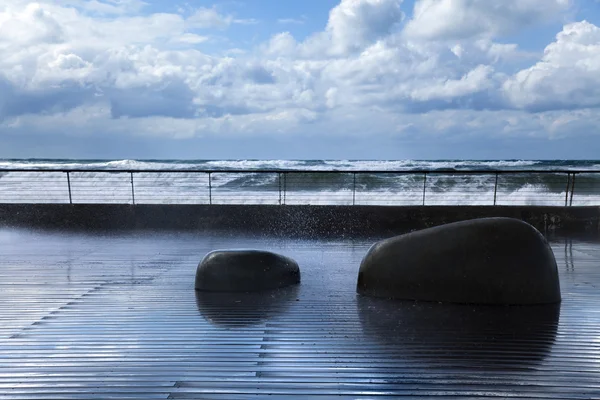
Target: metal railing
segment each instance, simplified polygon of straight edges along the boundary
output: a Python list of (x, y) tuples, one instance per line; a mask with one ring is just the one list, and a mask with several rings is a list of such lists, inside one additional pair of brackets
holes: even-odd
[(354, 170), (346, 171), (316, 170), (118, 170), (93, 169), (0, 169), (0, 203), (58, 203), (81, 204), (108, 203), (131, 204), (272, 204), (287, 205), (300, 204), (333, 205), (542, 205), (566, 206), (600, 205), (600, 171), (584, 170), (579, 171), (567, 170), (465, 170), (391, 171)]

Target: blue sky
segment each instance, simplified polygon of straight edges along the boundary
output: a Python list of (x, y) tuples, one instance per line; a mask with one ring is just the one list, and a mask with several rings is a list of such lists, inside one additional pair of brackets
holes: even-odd
[(217, 1), (67, 0), (45, 1), (5, 0), (0, 5), (0, 158), (327, 158), (332, 159), (481, 158), (600, 158), (600, 1), (594, 0), (310, 0), (301, 1), (245, 0)]

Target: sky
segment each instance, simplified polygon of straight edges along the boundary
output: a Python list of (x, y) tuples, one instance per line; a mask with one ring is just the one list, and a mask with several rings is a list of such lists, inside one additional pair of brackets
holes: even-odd
[(59, 0), (49, 1), (1, 0), (0, 5), (0, 158), (260, 159), (600, 159), (600, 0), (214, 0)]

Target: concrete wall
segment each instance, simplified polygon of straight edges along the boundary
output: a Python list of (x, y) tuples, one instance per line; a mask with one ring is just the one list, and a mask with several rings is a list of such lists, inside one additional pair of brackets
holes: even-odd
[(0, 204), (0, 226), (53, 229), (86, 230), (214, 230), (252, 232), (258, 234), (278, 234), (296, 236), (325, 236), (345, 237), (369, 235), (391, 235), (456, 221), (485, 217), (498, 216), (518, 218), (531, 223), (544, 233), (563, 232), (599, 233), (600, 223), (600, 207), (496, 207), (462, 206), (395, 207), (379, 206), (332, 206), (198, 205), (130, 205)]

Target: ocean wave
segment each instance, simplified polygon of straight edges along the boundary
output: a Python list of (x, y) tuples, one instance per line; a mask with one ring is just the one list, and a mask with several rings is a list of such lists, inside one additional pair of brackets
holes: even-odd
[[(0, 203), (68, 202), (70, 193), (75, 203), (133, 203), (133, 190), (137, 203), (178, 203), (205, 204), (213, 199), (216, 204), (278, 204), (282, 201), (286, 204), (323, 204), (342, 205), (346, 204), (379, 205), (421, 205), (424, 197), (427, 205), (492, 205), (495, 197), (498, 204), (564, 205), (565, 199), (569, 199), (573, 181), (568, 179), (567, 174), (549, 173), (516, 173), (499, 175), (497, 181), (495, 174), (408, 173), (329, 173), (297, 172), (284, 174), (251, 172), (243, 173), (225, 173), (167, 172), (141, 172), (133, 174), (133, 183), (129, 173), (121, 173), (108, 170), (95, 172), (72, 172), (69, 178), (62, 172), (31, 171), (27, 172), (0, 172)], [(600, 177), (595, 174), (582, 174), (577, 176), (573, 205), (600, 205)]]
[[(0, 202), (69, 202), (69, 182), (74, 202), (93, 203), (125, 203), (133, 201), (131, 175), (117, 171), (150, 171), (133, 173), (133, 188), (137, 203), (177, 203), (204, 204), (210, 202), (229, 204), (308, 204), (422, 205), (424, 188), (426, 204), (450, 205), (455, 204), (472, 205), (493, 204), (495, 192), (497, 204), (515, 204), (563, 205), (567, 196), (567, 185), (574, 185), (566, 173), (543, 173), (549, 170), (583, 170), (598, 169), (599, 161), (536, 161), (516, 160), (494, 161), (424, 161), (412, 160), (386, 161), (276, 160), (272, 161), (250, 160), (175, 161), (167, 160), (0, 160)], [(576, 176), (573, 205), (600, 205), (600, 174), (582, 173)], [(65, 173), (38, 171), (43, 169), (71, 170), (94, 169), (96, 172), (71, 172), (68, 181)], [(460, 173), (474, 170), (501, 170), (517, 172), (496, 176), (492, 173)], [(220, 172), (206, 173), (169, 171), (190, 169), (207, 171), (232, 170), (248, 172)], [(8, 172), (9, 168), (34, 170), (26, 172)], [(530, 173), (517, 173), (523, 169), (541, 171)], [(453, 168), (455, 173), (434, 172)], [(282, 174), (277, 170), (292, 170), (297, 172)], [(257, 169), (274, 171), (269, 173), (256, 172)], [(366, 171), (362, 173), (343, 173), (356, 170)], [(425, 175), (422, 170), (434, 171)], [(333, 171), (318, 173), (314, 170)]]
[(325, 161), (325, 165), (335, 168), (351, 170), (386, 170), (395, 171), (457, 169), (462, 168), (475, 169), (480, 169), (526, 167), (538, 165), (542, 162), (540, 161), (514, 160), (498, 161), (476, 161), (444, 160), (432, 161), (410, 160), (386, 161), (355, 161), (346, 160), (342, 161)]
[(316, 160), (312, 161), (272, 160), (267, 161), (257, 160), (223, 160), (188, 162), (168, 161), (170, 162), (151, 161), (120, 160), (98, 163), (80, 163), (71, 165), (77, 168), (116, 169), (137, 170), (184, 170), (189, 169), (212, 170), (302, 170), (311, 171), (320, 170), (343, 171), (361, 170), (368, 171), (399, 171), (422, 170), (453, 169), (465, 168), (474, 169), (508, 168), (515, 167), (533, 166), (539, 163), (534, 161), (501, 161), (481, 162), (459, 161), (455, 162), (449, 161), (417, 161), (413, 160), (391, 161), (338, 161)]
[(143, 160), (125, 159), (123, 160), (0, 160), (0, 169), (62, 169), (153, 170), (262, 170), (305, 170), (309, 171), (320, 170), (342, 171), (355, 170), (369, 171), (454, 170), (488, 170), (492, 169), (505, 170), (534, 169), (547, 170), (551, 169), (580, 170), (600, 169), (600, 161), (568, 161), (562, 160), (550, 161), (528, 160), (492, 160), (488, 161), (468, 160), (318, 160)]

